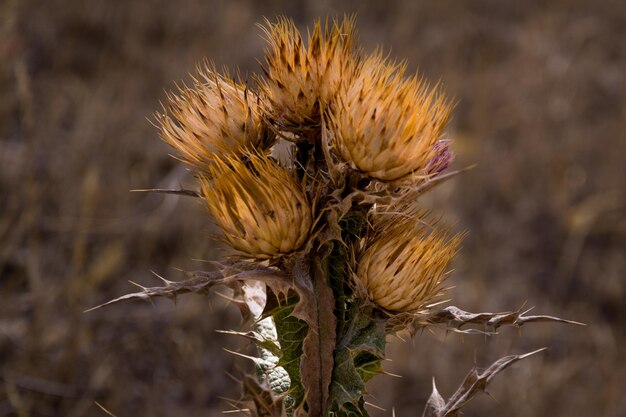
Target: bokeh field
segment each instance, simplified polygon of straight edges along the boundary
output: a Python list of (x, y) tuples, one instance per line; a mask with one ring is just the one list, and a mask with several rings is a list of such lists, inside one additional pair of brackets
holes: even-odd
[(626, 415), (626, 79), (626, 4), (622, 0), (486, 1), (371, 1), (205, 0), (157, 1), (1, 0), (0, 5), (0, 416), (106, 416), (96, 402), (117, 416), (218, 416), (231, 407), (223, 398), (238, 398), (237, 375), (251, 365), (223, 350), (250, 351), (239, 339), (215, 331), (240, 326), (239, 312), (218, 294), (142, 303), (123, 303), (84, 314), (85, 309), (136, 289), (128, 280), (144, 285), (159, 285), (152, 271), (170, 279), (183, 278), (178, 270), (208, 269), (221, 252), (209, 236), (214, 229), (202, 205), (190, 198), (128, 192), (140, 188), (175, 188), (189, 183), (190, 175), (172, 156), (151, 122), (165, 97), (204, 57), (250, 75), (256, 71), (264, 46), (257, 23), (284, 13), (304, 29), (314, 18), (356, 12), (361, 41), (368, 52), (380, 45), (433, 82), (441, 81), (457, 103), (449, 130), (457, 155), (455, 167), (477, 166), (424, 198), (424, 206), (437, 207), (456, 230), (468, 232), (451, 278), (453, 304), (469, 311), (498, 311), (534, 307), (534, 311), (588, 323), (588, 327), (538, 323), (518, 330), (504, 327), (496, 337), (437, 332), (390, 340), (389, 372), (402, 377), (380, 377), (368, 388), (374, 416), (420, 416), (435, 377), (439, 391), (449, 397), (474, 363), (485, 366), (501, 356), (550, 347), (547, 351), (519, 363), (496, 378), (487, 395), (475, 399), (465, 410), (465, 416), (593, 416), (620, 417)]

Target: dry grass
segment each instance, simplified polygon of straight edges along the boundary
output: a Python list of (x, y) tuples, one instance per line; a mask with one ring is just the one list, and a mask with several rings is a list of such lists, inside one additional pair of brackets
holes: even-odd
[(0, 416), (68, 416), (103, 415), (95, 400), (117, 415), (218, 415), (226, 406), (218, 397), (235, 395), (236, 389), (224, 372), (235, 366), (221, 348), (238, 342), (213, 331), (237, 326), (237, 312), (223, 308), (219, 299), (185, 298), (175, 308), (171, 303), (123, 304), (85, 315), (84, 309), (129, 290), (126, 278), (150, 284), (150, 269), (174, 278), (173, 266), (194, 270), (199, 264), (189, 258), (212, 259), (218, 256), (204, 231), (211, 227), (201, 206), (188, 199), (128, 193), (129, 188), (174, 187), (187, 180), (147, 119), (158, 107), (168, 88), (204, 57), (252, 72), (263, 45), (253, 24), (263, 15), (286, 14), (307, 25), (315, 15), (357, 10), (362, 42), (372, 51), (376, 44), (391, 45), (394, 57), (405, 57), (432, 79), (443, 79), (447, 92), (458, 100), (450, 130), (458, 154), (457, 167), (478, 163), (478, 168), (446, 185), (430, 197), (450, 214), (460, 230), (469, 229), (452, 280), (456, 305), (468, 309), (507, 309), (527, 300), (541, 311), (589, 323), (585, 329), (548, 325), (525, 328), (521, 337), (509, 328), (496, 338), (465, 336), (465, 345), (425, 334), (406, 344), (395, 342), (388, 369), (404, 378), (375, 381), (373, 404), (395, 409), (398, 416), (413, 415), (424, 406), (434, 374), (441, 394), (450, 395), (475, 358), (484, 365), (514, 349), (524, 351), (548, 344), (552, 349), (501, 375), (491, 391), (501, 404), (483, 396), (466, 409), (466, 415), (553, 416), (586, 415), (620, 416), (624, 409), (626, 318), (623, 300), (626, 296), (626, 177), (622, 157), (626, 155), (625, 126), (626, 8), (617, 0), (591, 4), (583, 0), (520, 3), (443, 1), (424, 3), (406, 1), (356, 2), (336, 8), (313, 2), (194, 1), (109, 4), (105, 2), (9, 1), (0, 4), (0, 338)]

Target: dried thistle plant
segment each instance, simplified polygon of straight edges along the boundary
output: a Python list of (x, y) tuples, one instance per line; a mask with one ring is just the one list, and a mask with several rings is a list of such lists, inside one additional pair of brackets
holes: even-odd
[[(266, 22), (266, 66), (252, 89), (207, 65), (200, 68), (192, 86), (170, 95), (164, 113), (156, 116), (163, 137), (196, 173), (200, 191), (171, 190), (203, 199), (209, 212), (222, 233), (221, 239), (233, 251), (214, 272), (189, 272), (187, 280), (176, 282), (165, 280), (162, 287), (145, 288), (107, 303), (160, 296), (173, 297), (188, 292), (205, 293), (217, 285), (233, 288), (233, 300), (252, 324), (251, 330), (236, 332), (258, 345), (257, 376), (243, 376), (244, 397), (237, 406), (255, 416), (366, 416), (365, 383), (381, 372), (387, 335), (434, 326), (467, 333), (478, 332), (486, 334), (500, 326), (543, 321), (571, 322), (548, 316), (527, 316), (522, 312), (469, 314), (455, 307), (437, 308), (451, 261), (460, 244), (461, 234), (455, 233), (420, 207), (419, 196), (459, 172), (445, 173), (454, 156), (444, 130), (453, 108), (440, 87), (432, 88), (417, 76), (406, 77), (405, 65), (388, 61), (379, 51), (367, 57), (357, 46), (353, 18), (315, 24), (306, 43), (292, 21), (282, 17), (276, 23)], [(528, 354), (504, 357), (481, 374), (474, 368), (456, 393), (446, 403), (435, 387), (423, 415), (441, 417), (456, 416), (463, 405), (488, 385), (497, 373)], [(279, 160), (271, 156), (272, 144), (287, 140), (291, 149), (290, 158)]]

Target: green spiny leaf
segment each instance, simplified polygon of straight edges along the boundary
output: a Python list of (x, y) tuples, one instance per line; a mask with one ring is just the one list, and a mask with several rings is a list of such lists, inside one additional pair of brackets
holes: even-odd
[(338, 341), (344, 335), (351, 320), (349, 314), (349, 301), (352, 296), (353, 290), (350, 284), (350, 279), (348, 266), (350, 259), (350, 255), (348, 247), (360, 236), (365, 220), (363, 215), (356, 213), (351, 213), (339, 219), (339, 224), (342, 230), (342, 242), (334, 242), (333, 248), (329, 256), (328, 266), (329, 276), (329, 282), (336, 300), (335, 307), (335, 314), (338, 320), (337, 327), (337, 331)]
[(293, 297), (286, 305), (276, 308), (272, 314), (276, 326), (278, 341), (281, 347), (281, 354), (278, 365), (283, 367), (289, 375), (291, 381), (291, 385), (288, 391), (288, 395), (293, 399), (291, 403), (295, 408), (301, 403), (304, 397), (304, 392), (301, 380), (300, 369), (300, 359), (302, 355), (302, 343), (308, 332), (308, 327), (305, 322), (291, 315), (293, 311), (297, 298)]
[(347, 249), (340, 243), (335, 243), (332, 251), (329, 257), (328, 267), (329, 273), (329, 280), (335, 299), (335, 314), (338, 320), (337, 327), (338, 340), (346, 332), (345, 326), (349, 324), (348, 311), (348, 298), (352, 292), (346, 281)]
[(335, 354), (335, 370), (331, 387), (331, 395), (334, 402), (333, 407), (338, 415), (359, 416), (367, 415), (362, 398), (365, 391), (365, 383), (382, 370), (381, 362), (384, 357), (385, 339), (385, 322), (383, 318), (376, 317), (370, 309), (353, 302), (349, 311), (349, 315), (352, 319), (347, 331), (343, 336), (337, 346)]
[(384, 357), (385, 341), (385, 320), (374, 315), (373, 309), (355, 300), (348, 267), (350, 256), (348, 247), (361, 235), (365, 219), (363, 215), (355, 213), (340, 219), (343, 242), (336, 242), (329, 257), (329, 270), (331, 286), (336, 300), (335, 313), (338, 318), (337, 332), (338, 340), (335, 352), (335, 365), (331, 387), (331, 407), (337, 416), (356, 417), (368, 416), (364, 403), (365, 383), (382, 371), (381, 361)]
[(335, 365), (331, 387), (332, 410), (339, 416), (367, 416), (368, 414), (364, 407), (363, 395), (365, 391), (364, 382), (354, 365), (352, 353), (345, 348), (335, 353)]

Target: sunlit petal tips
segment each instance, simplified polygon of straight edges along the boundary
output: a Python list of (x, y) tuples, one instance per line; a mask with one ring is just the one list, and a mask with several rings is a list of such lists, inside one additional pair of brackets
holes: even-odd
[(304, 127), (319, 125), (322, 110), (335, 96), (341, 83), (351, 79), (358, 61), (353, 48), (355, 33), (353, 18), (344, 18), (342, 22), (334, 21), (323, 25), (319, 19), (315, 24), (313, 30), (308, 36), (307, 44), (291, 19), (279, 18), (275, 24), (268, 21), (263, 28), (268, 46), (265, 53), (266, 67), (266, 78), (260, 81), (262, 93), (266, 102), (268, 118), (282, 130), (300, 130)]
[(250, 153), (245, 155), (250, 163), (245, 163), (234, 156), (215, 160), (210, 169), (211, 179), (201, 177), (201, 189), (210, 213), (223, 232), (223, 239), (239, 254), (246, 257), (260, 259), (268, 259), (291, 253), (301, 247), (309, 236), (313, 222), (311, 207), (300, 186), (286, 169), (279, 166), (267, 157)]
[(177, 93), (168, 95), (167, 113), (157, 114), (162, 138), (177, 151), (183, 161), (204, 172), (215, 157), (224, 154), (240, 153), (247, 149), (264, 149), (271, 145), (271, 137), (267, 128), (262, 122), (259, 110), (258, 96), (244, 85), (235, 81), (228, 76), (219, 74), (212, 65), (206, 64), (199, 71), (192, 88), (180, 87)]
[(394, 217), (377, 225), (378, 232), (366, 238), (357, 259), (356, 276), (364, 285), (371, 300), (382, 309), (392, 313), (413, 312), (420, 312), (440, 295), (441, 287), (448, 266), (458, 248), (461, 238), (458, 234), (451, 237), (445, 232), (406, 217)]
[(383, 181), (392, 181), (404, 178), (412, 174), (426, 177), (430, 175), (428, 163), (437, 157), (439, 149), (434, 145), (443, 137), (443, 130), (449, 118), (452, 106), (437, 87), (432, 88), (416, 76), (409, 78), (404, 77), (404, 65), (391, 63), (378, 52), (366, 59), (351, 83), (342, 85), (337, 96), (334, 111), (329, 114), (329, 124), (331, 137), (338, 152), (354, 169), (364, 173), (368, 176)]

